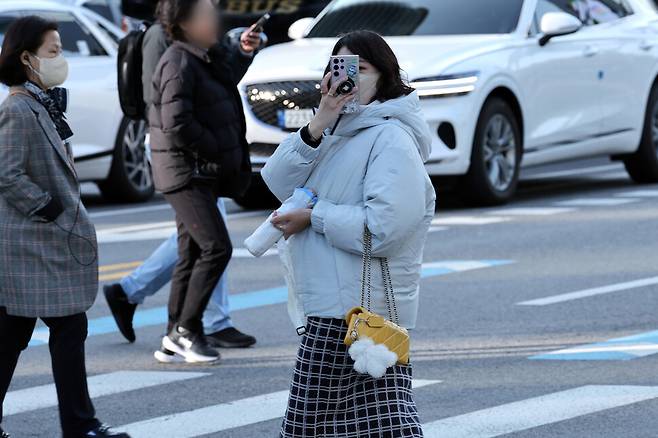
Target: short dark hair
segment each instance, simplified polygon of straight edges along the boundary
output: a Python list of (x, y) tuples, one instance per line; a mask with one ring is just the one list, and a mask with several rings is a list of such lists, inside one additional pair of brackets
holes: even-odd
[(36, 53), (44, 41), (45, 34), (50, 31), (57, 31), (58, 27), (57, 23), (34, 15), (16, 19), (9, 26), (5, 34), (0, 55), (0, 82), (8, 86), (14, 86), (19, 85), (27, 81), (28, 77), (25, 66), (21, 61), (20, 56), (25, 51)]
[[(413, 93), (414, 89), (405, 83), (402, 77), (401, 70), (397, 57), (381, 35), (371, 31), (363, 30), (350, 32), (341, 37), (333, 48), (332, 55), (337, 55), (340, 50), (345, 47), (354, 54), (359, 56), (374, 66), (381, 74), (380, 78), (377, 85), (377, 92), (373, 100), (385, 101)], [(328, 66), (325, 75), (329, 70)]]
[(180, 24), (185, 21), (190, 17), (195, 6), (199, 0), (160, 0), (157, 6), (157, 12), (156, 12), (158, 20), (171, 40), (180, 41), (185, 41), (185, 36)]

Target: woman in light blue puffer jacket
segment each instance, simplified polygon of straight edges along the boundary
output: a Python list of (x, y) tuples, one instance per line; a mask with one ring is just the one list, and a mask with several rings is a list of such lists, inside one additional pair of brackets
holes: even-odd
[[(276, 217), (273, 222), (288, 238), (295, 288), (308, 322), (294, 373), (289, 405), (281, 432), (283, 437), (343, 437), (390, 436), (421, 437), (422, 432), (411, 393), (411, 366), (397, 365), (388, 369), (384, 377), (377, 379), (356, 373), (343, 340), (347, 330), (345, 314), (360, 303), (364, 225), (372, 232), (372, 256), (388, 258), (400, 325), (412, 329), (416, 322), (424, 243), (435, 210), (435, 192), (423, 164), (431, 150), (431, 134), (421, 112), (417, 94), (402, 81), (398, 62), (389, 46), (379, 35), (364, 30), (345, 35), (335, 46), (333, 55), (360, 55), (360, 113), (339, 115), (343, 106), (353, 95), (339, 96), (334, 87), (329, 88), (329, 75), (324, 77), (320, 107), (313, 121), (283, 142), (262, 171), (263, 178), (272, 192), (282, 201), (291, 196), (295, 188), (304, 186), (315, 190), (319, 200), (313, 209), (298, 210)], [(374, 265), (372, 311), (388, 316), (380, 270)]]

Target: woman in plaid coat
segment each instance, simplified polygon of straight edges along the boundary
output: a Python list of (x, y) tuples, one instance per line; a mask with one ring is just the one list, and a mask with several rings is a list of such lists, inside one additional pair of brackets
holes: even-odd
[[(87, 387), (84, 348), (87, 331), (86, 310), (93, 304), (98, 288), (97, 244), (94, 228), (80, 199), (80, 189), (67, 139), (73, 135), (63, 115), (66, 93), (55, 87), (65, 81), (68, 69), (55, 23), (33, 16), (18, 19), (7, 29), (0, 54), (0, 82), (11, 87), (10, 94), (0, 107), (0, 401), (4, 400), (21, 351), (27, 347), (38, 317), (50, 328), (49, 344), (58, 399), (63, 438), (100, 437), (127, 437), (127, 434), (115, 434), (97, 420)], [(0, 438), (10, 436), (0, 428)], [(2, 408), (0, 404), (0, 423), (2, 419)]]
[[(430, 154), (431, 134), (421, 112), (418, 95), (402, 81), (397, 58), (382, 37), (372, 32), (360, 31), (347, 34), (334, 46), (333, 55), (359, 55), (359, 95), (361, 106), (357, 113), (339, 115), (344, 105), (357, 95), (337, 93), (338, 81), (330, 82), (331, 73), (326, 75), (321, 86), (322, 97), (319, 109), (311, 123), (283, 141), (262, 171), (263, 178), (273, 193), (282, 201), (290, 196), (295, 188), (304, 186), (315, 190), (319, 200), (312, 209), (301, 209), (277, 216), (272, 222), (288, 237), (292, 282), (307, 321), (293, 376), (288, 406), (281, 430), (282, 438), (343, 438), (388, 437), (421, 438), (422, 431), (411, 389), (411, 365), (392, 365), (380, 378), (357, 373), (343, 340), (348, 332), (345, 316), (350, 309), (360, 304), (364, 226), (372, 233), (372, 256), (389, 260), (397, 320), (406, 328), (414, 328), (418, 310), (419, 284), (425, 238), (434, 214), (435, 192), (423, 164)], [(372, 310), (381, 315), (388, 315), (382, 275), (373, 269)]]

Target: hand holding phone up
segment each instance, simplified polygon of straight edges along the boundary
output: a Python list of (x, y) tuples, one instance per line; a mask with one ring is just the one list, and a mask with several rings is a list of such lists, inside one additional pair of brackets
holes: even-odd
[(267, 13), (262, 17), (255, 23), (246, 30), (242, 34), (240, 38), (240, 42), (242, 50), (248, 53), (252, 53), (261, 46), (261, 33), (263, 32), (265, 23), (269, 20), (271, 14)]

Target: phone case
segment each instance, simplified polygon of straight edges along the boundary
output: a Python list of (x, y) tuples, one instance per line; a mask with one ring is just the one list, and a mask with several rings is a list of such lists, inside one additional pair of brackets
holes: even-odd
[[(359, 85), (359, 55), (347, 55), (345, 56), (331, 56), (330, 60), (331, 82), (331, 86), (337, 82), (340, 84), (337, 89), (337, 94), (349, 94), (353, 89)], [(343, 114), (346, 114), (358, 112), (360, 105), (358, 92), (354, 98), (347, 102), (342, 111)]]

